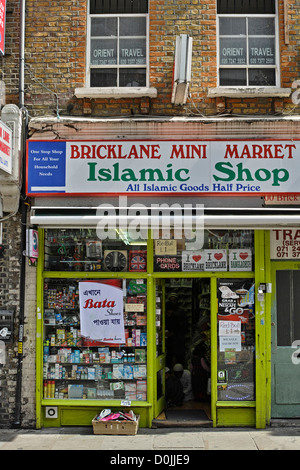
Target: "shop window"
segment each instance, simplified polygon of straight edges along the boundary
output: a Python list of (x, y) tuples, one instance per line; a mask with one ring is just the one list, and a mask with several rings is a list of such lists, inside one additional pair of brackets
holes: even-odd
[(147, 43), (147, 24), (148, 2), (144, 0), (129, 0), (106, 2), (108, 1), (92, 0), (90, 4), (89, 29), (88, 82), (90, 87), (146, 87), (148, 82), (147, 71), (148, 52)]
[(45, 271), (75, 271), (98, 272), (106, 271), (117, 272), (147, 272), (147, 261), (146, 240), (142, 240), (137, 243), (130, 239), (127, 232), (117, 231), (114, 239), (99, 240), (95, 229), (68, 229), (64, 230), (48, 229), (45, 233)]
[[(44, 321), (43, 380), (44, 391), (43, 395), (45, 399), (97, 399), (101, 400), (120, 399), (143, 401), (147, 399), (147, 334), (146, 330), (147, 318), (147, 302), (146, 279), (108, 280), (46, 279), (44, 283)], [(110, 310), (108, 320), (106, 313)], [(90, 331), (91, 336), (85, 335)]]
[(278, 86), (279, 81), (278, 72), (278, 33), (275, 0), (253, 1), (242, 2), (237, 0), (232, 1), (218, 0), (217, 6), (218, 16), (218, 31), (219, 37), (218, 42), (219, 46), (218, 53), (219, 85), (226, 87), (243, 87), (247, 86), (262, 87)]
[(218, 371), (217, 375), (218, 393), (218, 401), (251, 401), (255, 400), (255, 308), (254, 279), (238, 279), (222, 279), (218, 280)]
[(298, 313), (300, 298), (300, 293), (298, 289), (300, 278), (300, 272), (296, 270), (278, 270), (276, 273), (276, 294), (277, 316), (277, 345), (290, 347), (294, 341), (298, 340), (300, 336), (300, 319)]
[(154, 240), (154, 271), (163, 272), (194, 272), (205, 271), (209, 272), (214, 271), (252, 271), (254, 259), (254, 232), (250, 230), (204, 230), (204, 238), (195, 236), (195, 239), (176, 239), (170, 231), (170, 239), (166, 239), (162, 233), (160, 239)]

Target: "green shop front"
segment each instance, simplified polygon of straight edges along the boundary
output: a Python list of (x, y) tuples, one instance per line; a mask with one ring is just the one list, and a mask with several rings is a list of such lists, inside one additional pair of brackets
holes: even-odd
[[(289, 210), (271, 206), (251, 207), (251, 202), (242, 207), (240, 197), (257, 193), (286, 192), (291, 168), (280, 170), (273, 159), (264, 174), (260, 169), (260, 161), (253, 158), (248, 166), (239, 158), (245, 150), (244, 143), (217, 142), (219, 159), (212, 168), (212, 143), (203, 141), (183, 142), (129, 142), (29, 141), (27, 151), (27, 194), (35, 200), (31, 208), (31, 227), (38, 229), (39, 253), (37, 264), (36, 407), (37, 427), (56, 427), (70, 425), (90, 425), (93, 417), (104, 409), (131, 410), (140, 416), (140, 427), (163, 426), (174, 413), (193, 416), (190, 425), (217, 426), (249, 426), (264, 428), (272, 418), (300, 416), (300, 400), (293, 386), (298, 363), (297, 348), (298, 321), (296, 313), (300, 247), (299, 216), (297, 209)], [(177, 403), (169, 395), (169, 380), (173, 380), (179, 363), (186, 370), (190, 383), (190, 396)], [(289, 160), (297, 149), (291, 142), (285, 142), (273, 151)], [(46, 156), (43, 171), (34, 165)], [(203, 177), (193, 178), (201, 166)]]

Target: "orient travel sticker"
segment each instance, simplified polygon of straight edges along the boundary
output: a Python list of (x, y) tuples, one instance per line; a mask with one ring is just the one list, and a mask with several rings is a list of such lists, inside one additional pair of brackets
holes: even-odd
[(160, 140), (76, 141), (45, 141), (27, 140), (27, 194), (31, 196), (55, 194), (85, 195), (94, 194), (195, 194), (199, 195), (212, 194), (285, 194), (290, 193), (299, 194), (299, 177), (298, 164), (300, 157), (300, 140), (261, 141), (257, 140), (225, 141), (185, 140), (181, 141), (171, 140)]
[(81, 335), (92, 340), (95, 340), (106, 343), (125, 344), (124, 318), (123, 313), (123, 290), (118, 287), (98, 281), (89, 281), (87, 282), (79, 282), (79, 293), (80, 315)]

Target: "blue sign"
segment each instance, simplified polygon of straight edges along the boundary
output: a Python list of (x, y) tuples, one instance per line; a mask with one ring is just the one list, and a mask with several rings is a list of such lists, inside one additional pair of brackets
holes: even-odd
[(64, 193), (66, 185), (66, 142), (62, 141), (29, 141), (27, 151), (27, 191), (30, 193)]

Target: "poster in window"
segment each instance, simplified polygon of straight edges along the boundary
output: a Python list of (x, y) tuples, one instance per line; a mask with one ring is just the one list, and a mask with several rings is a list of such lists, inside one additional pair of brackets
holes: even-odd
[(223, 320), (240, 321), (245, 324), (248, 320), (254, 317), (254, 279), (220, 279), (218, 282), (218, 319), (219, 321)]
[(82, 336), (90, 339), (106, 343), (125, 344), (124, 314), (123, 309), (123, 291), (120, 287), (97, 281), (79, 282), (80, 327)]

